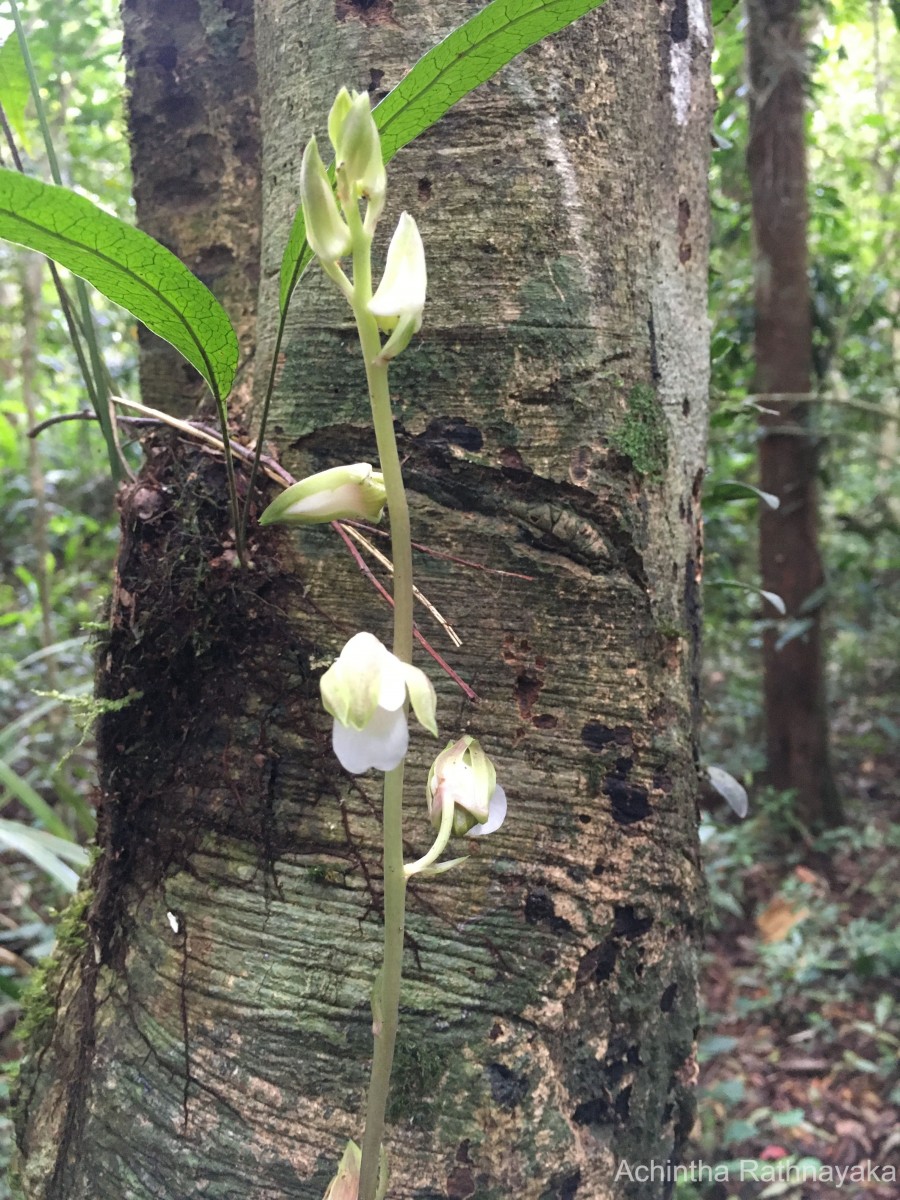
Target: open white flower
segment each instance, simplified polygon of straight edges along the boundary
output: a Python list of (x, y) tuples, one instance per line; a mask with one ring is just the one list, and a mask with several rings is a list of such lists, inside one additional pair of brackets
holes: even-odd
[(450, 743), (434, 762), (427, 783), (427, 798), (432, 825), (439, 828), (445, 805), (451, 803), (454, 808), (452, 832), (456, 836), (482, 836), (493, 832), (501, 826), (506, 816), (507, 804), (504, 790), (496, 782), (496, 769), (475, 738), (464, 736), (455, 743)]
[(399, 355), (422, 325), (427, 286), (427, 275), (423, 243), (415, 221), (407, 212), (402, 212), (389, 246), (383, 277), (367, 309), (377, 318), (379, 326), (390, 335), (379, 356), (380, 362)]
[(421, 670), (400, 660), (370, 633), (360, 632), (347, 642), (339, 657), (322, 677), (320, 687), (324, 707), (335, 719), (332, 742), (335, 753), (344, 768), (356, 775), (372, 767), (386, 772), (397, 766), (405, 756), (408, 746), (408, 730), (405, 706), (407, 695), (418, 722), (436, 736), (436, 696), (430, 680)]

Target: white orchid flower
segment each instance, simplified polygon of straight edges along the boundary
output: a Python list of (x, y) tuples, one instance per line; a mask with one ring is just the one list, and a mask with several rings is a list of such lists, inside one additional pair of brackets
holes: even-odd
[(397, 766), (407, 754), (409, 736), (405, 706), (407, 697), (420, 724), (436, 736), (436, 696), (431, 682), (421, 670), (400, 660), (370, 633), (360, 632), (347, 642), (339, 657), (322, 677), (320, 687), (324, 707), (335, 719), (332, 742), (335, 753), (344, 768), (356, 775), (370, 768), (387, 771)]

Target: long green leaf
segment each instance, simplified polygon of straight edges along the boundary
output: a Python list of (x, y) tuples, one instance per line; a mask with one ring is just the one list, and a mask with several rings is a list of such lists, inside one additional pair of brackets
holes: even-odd
[(78, 194), (5, 169), (0, 169), (0, 237), (36, 250), (80, 276), (176, 348), (203, 375), (220, 405), (230, 390), (239, 357), (238, 342), (227, 314), (212, 294), (170, 251), (143, 232), (131, 227)]
[(0, 759), (0, 786), (17, 799), (29, 810), (34, 818), (42, 822), (48, 831), (59, 837), (71, 840), (71, 835), (64, 823), (54, 810), (32, 786), (29, 782), (17, 774), (4, 760)]
[(78, 873), (61, 860), (67, 858), (83, 869), (89, 861), (88, 854), (82, 847), (31, 829), (20, 822), (0, 818), (0, 845), (27, 857), (70, 893), (74, 893), (78, 884)]
[[(374, 119), (380, 131), (384, 162), (434, 123), (459, 100), (495, 74), (521, 52), (602, 5), (606, 0), (495, 0), (424, 55), (374, 110)], [(282, 263), (280, 282), (280, 307), (284, 314), (294, 288), (311, 256), (305, 237), (305, 227), (301, 209), (295, 217)]]

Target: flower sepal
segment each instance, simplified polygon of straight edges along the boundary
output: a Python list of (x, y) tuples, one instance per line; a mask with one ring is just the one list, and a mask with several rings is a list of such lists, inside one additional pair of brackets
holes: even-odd
[(391, 335), (382, 348), (377, 361), (384, 362), (396, 356), (405, 349), (414, 334), (421, 328), (427, 289), (427, 274), (423, 244), (416, 222), (407, 212), (402, 212), (390, 243), (382, 279), (368, 307), (369, 312), (376, 317), (380, 328)]
[(352, 235), (340, 212), (336, 198), (318, 149), (314, 136), (307, 145), (302, 158), (300, 176), (300, 195), (306, 230), (306, 236), (312, 250), (323, 263), (334, 263), (350, 252)]

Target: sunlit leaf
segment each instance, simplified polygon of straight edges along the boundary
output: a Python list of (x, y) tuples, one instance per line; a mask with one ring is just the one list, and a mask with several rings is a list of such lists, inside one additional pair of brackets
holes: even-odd
[(7, 38), (0, 49), (0, 102), (10, 126), (16, 134), (21, 144), (25, 144), (25, 111), (29, 96), (29, 84), (24, 61), (16, 38), (13, 34)]
[(86, 280), (109, 299), (127, 309), (148, 328), (173, 345), (204, 376), (217, 399), (224, 399), (230, 390), (239, 357), (238, 341), (227, 315), (213, 295), (170, 251), (143, 232), (131, 227), (78, 194), (5, 169), (0, 169), (0, 236), (44, 254)]
[[(603, 4), (605, 0), (495, 0), (426, 53), (374, 109), (374, 118), (381, 135), (383, 160), (387, 164), (397, 151), (435, 123), (460, 99), (482, 84), (524, 50), (560, 30)], [(280, 282), (280, 306), (284, 313), (293, 290), (311, 256), (305, 237), (305, 227), (301, 209), (294, 220), (282, 263)]]

